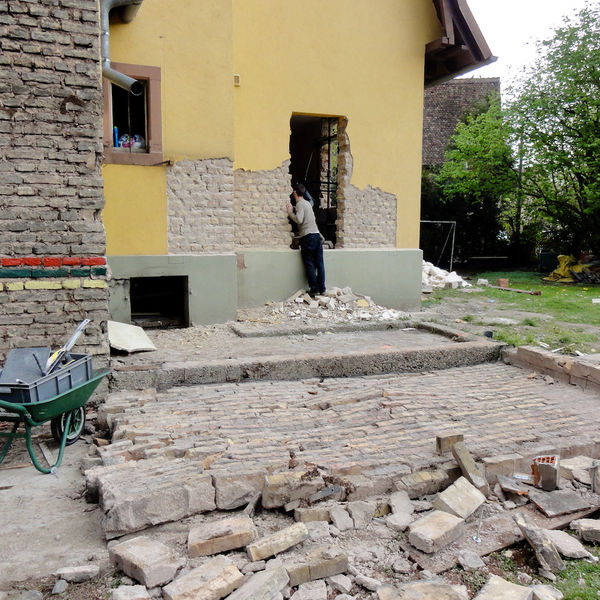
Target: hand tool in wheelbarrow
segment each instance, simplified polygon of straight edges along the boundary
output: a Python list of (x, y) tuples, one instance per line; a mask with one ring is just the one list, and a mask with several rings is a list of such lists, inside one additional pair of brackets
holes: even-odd
[(67, 343), (49, 357), (46, 363), (45, 368), (41, 370), (44, 376), (51, 373), (63, 363), (69, 361), (69, 353), (87, 326), (90, 322), (89, 318), (81, 322)]

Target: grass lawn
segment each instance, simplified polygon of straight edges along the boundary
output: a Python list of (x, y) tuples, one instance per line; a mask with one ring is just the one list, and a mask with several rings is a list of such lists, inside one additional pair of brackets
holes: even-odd
[[(485, 313), (502, 311), (510, 319), (512, 313), (529, 313), (526, 317), (519, 316), (515, 325), (494, 325), (494, 338), (517, 346), (526, 344), (541, 345), (547, 344), (551, 349), (564, 348), (562, 353), (573, 354), (576, 350), (586, 353), (600, 352), (600, 304), (592, 304), (592, 298), (600, 298), (600, 285), (584, 284), (562, 284), (542, 281), (543, 274), (533, 272), (514, 271), (510, 272), (485, 272), (469, 277), (474, 287), (478, 278), (485, 278), (493, 286), (500, 277), (508, 279), (510, 288), (541, 291), (541, 297), (487, 288), (467, 294), (463, 291), (450, 289), (436, 290), (424, 304), (427, 308), (450, 298), (458, 308), (464, 303), (465, 310), (461, 313), (457, 312), (458, 320), (476, 326), (485, 326)], [(487, 303), (484, 311), (481, 303)]]

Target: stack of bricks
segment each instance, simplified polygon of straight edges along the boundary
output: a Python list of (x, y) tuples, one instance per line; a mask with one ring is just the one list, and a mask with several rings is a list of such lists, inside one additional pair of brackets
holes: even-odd
[(268, 171), (246, 171), (238, 168), (234, 173), (234, 203), (235, 243), (236, 247), (288, 248), (291, 241), (291, 229), (287, 216), (286, 207), (291, 191), (291, 179), (288, 160), (283, 163), (281, 167)]
[(168, 214), (168, 246), (170, 254), (190, 254), (232, 252), (234, 244), (234, 232), (233, 195), (234, 187), (233, 164), (231, 160), (224, 158), (192, 161), (186, 160), (177, 163), (168, 170), (167, 179)]
[(78, 322), (87, 317), (93, 319), (83, 341), (88, 352), (108, 355), (104, 322), (108, 315), (108, 293), (105, 262), (105, 233), (100, 214), (104, 204), (101, 171), (102, 98), (101, 93), (98, 16), (97, 0), (0, 0), (0, 155), (4, 158), (0, 163), (0, 255), (3, 259), (0, 271), (0, 358), (12, 347), (40, 345), (56, 346), (65, 342)]

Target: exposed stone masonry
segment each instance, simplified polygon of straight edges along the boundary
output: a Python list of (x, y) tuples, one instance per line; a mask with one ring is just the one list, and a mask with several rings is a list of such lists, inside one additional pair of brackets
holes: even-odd
[[(0, 241), (0, 255), (7, 258), (28, 257), (103, 257), (105, 253), (105, 235), (100, 213), (104, 204), (101, 171), (102, 96), (100, 82), (98, 12), (97, 0), (0, 0), (0, 226), (3, 232)], [(0, 306), (0, 357), (11, 347), (39, 345), (57, 346), (67, 340), (76, 323), (86, 317), (93, 318), (84, 342), (88, 350), (95, 353), (107, 353), (102, 323), (108, 315), (108, 290), (104, 279), (73, 279), (79, 283), (78, 289), (65, 289), (63, 281), (45, 278), (42, 272), (34, 281), (26, 270), (10, 280), (0, 279), (4, 289)]]
[(395, 196), (378, 188), (369, 186), (361, 190), (350, 183), (353, 169), (353, 158), (350, 151), (350, 143), (346, 130), (347, 120), (342, 119), (338, 128), (338, 136), (339, 152), (338, 156), (337, 229), (337, 246), (349, 248), (354, 247), (396, 247), (397, 200)]
[(168, 246), (170, 254), (194, 254), (232, 251), (234, 242), (234, 227), (233, 200), (234, 178), (232, 161), (225, 158), (193, 161), (187, 160), (176, 163), (167, 173), (168, 224)]
[(283, 163), (281, 167), (268, 171), (248, 171), (238, 168), (234, 173), (235, 246), (240, 247), (287, 248), (291, 243), (290, 228), (285, 207), (287, 199), (291, 191), (291, 179), (288, 160)]

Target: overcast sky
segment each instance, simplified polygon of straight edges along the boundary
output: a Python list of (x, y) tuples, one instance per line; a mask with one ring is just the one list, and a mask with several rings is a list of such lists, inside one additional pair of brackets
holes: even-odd
[(493, 53), (499, 59), (494, 63), (471, 72), (467, 77), (501, 77), (503, 89), (508, 84), (513, 76), (517, 75), (523, 66), (533, 61), (535, 57), (535, 40), (548, 38), (552, 30), (561, 25), (563, 16), (572, 14), (585, 6), (585, 0), (467, 0), (470, 7)]

